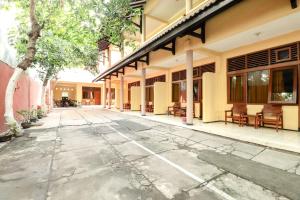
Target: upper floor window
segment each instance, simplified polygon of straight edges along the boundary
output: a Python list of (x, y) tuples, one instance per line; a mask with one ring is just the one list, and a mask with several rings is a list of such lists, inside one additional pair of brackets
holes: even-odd
[(276, 62), (286, 61), (291, 60), (291, 48), (289, 47), (284, 48), (275, 50), (276, 56)]

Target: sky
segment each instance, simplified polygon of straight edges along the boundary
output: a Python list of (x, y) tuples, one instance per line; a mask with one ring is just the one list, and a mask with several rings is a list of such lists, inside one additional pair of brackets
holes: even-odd
[(77, 68), (72, 68), (74, 69), (65, 69), (65, 70), (60, 72), (57, 77), (59, 81), (63, 81), (80, 82), (92, 82), (92, 80), (96, 77), (93, 74), (86, 70), (81, 69)]

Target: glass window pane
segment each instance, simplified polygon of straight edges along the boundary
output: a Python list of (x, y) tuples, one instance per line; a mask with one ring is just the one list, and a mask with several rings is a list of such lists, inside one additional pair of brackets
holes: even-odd
[(173, 83), (172, 86), (172, 102), (179, 102), (180, 90), (180, 84), (178, 83)]
[(269, 71), (267, 70), (264, 70), (260, 71), (250, 72), (248, 73), (247, 84), (247, 93), (248, 103), (254, 103), (263, 104), (267, 103), (268, 97), (268, 93), (269, 75)]
[(243, 92), (244, 88), (243, 83), (243, 77), (240, 75), (236, 75), (238, 76), (234, 76), (230, 77), (230, 102), (243, 102), (244, 97)]
[(277, 53), (277, 59), (280, 60), (285, 60), (289, 59), (290, 55), (289, 49), (285, 49), (283, 50), (279, 50)]
[(185, 103), (186, 101), (186, 81), (182, 81), (184, 82), (181, 82), (180, 87), (180, 102)]
[(292, 102), (296, 97), (293, 96), (294, 86), (294, 70), (292, 69), (284, 69), (282, 70), (277, 70), (272, 72), (272, 82), (271, 99), (272, 101), (287, 102)]
[(199, 101), (199, 80), (194, 80), (193, 85), (193, 100), (195, 101)]

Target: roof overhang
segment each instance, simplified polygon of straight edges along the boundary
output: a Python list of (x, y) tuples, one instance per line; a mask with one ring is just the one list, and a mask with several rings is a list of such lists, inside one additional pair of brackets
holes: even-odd
[(139, 61), (144, 57), (148, 55), (152, 51), (154, 51), (165, 46), (173, 41), (178, 37), (183, 37), (183, 36), (191, 34), (192, 32), (205, 24), (206, 21), (218, 14), (226, 10), (236, 4), (243, 0), (215, 0), (210, 3), (186, 16), (182, 19), (172, 25), (162, 32), (146, 42), (138, 49), (129, 55), (101, 74), (96, 78), (92, 81), (99, 81), (107, 79), (107, 77), (112, 75), (113, 73), (117, 73), (124, 68), (130, 65)]

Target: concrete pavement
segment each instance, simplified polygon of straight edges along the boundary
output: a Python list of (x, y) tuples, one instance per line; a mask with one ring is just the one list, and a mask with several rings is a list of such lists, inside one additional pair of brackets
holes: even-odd
[(146, 119), (101, 109), (80, 108), (75, 109), (56, 109), (45, 118), (43, 126), (28, 130), (24, 137), (16, 139), (0, 151), (0, 199), (54, 199), (89, 200), (93, 199), (108, 200), (120, 199), (129, 200), (161, 200), (168, 199), (179, 200), (218, 199), (237, 200), (244, 199), (271, 200), (300, 199), (300, 194), (297, 190), (297, 186), (300, 182), (300, 155), (276, 150), (215, 136), (184, 128), (152, 121)]

